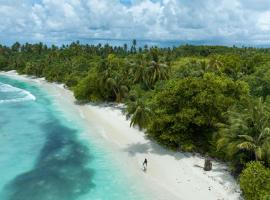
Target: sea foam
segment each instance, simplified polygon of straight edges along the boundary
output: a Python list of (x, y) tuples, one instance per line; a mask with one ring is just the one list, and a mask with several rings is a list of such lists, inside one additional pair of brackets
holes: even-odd
[(28, 101), (32, 101), (36, 100), (36, 98), (33, 94), (26, 90), (21, 89), (10, 85), (9, 84), (5, 84), (0, 82), (0, 103), (6, 103), (19, 102)]

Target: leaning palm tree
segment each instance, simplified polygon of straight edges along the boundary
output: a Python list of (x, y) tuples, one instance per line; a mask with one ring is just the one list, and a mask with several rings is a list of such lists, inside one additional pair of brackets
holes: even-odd
[(131, 117), (130, 127), (131, 126), (139, 125), (137, 126), (141, 129), (146, 128), (149, 123), (151, 119), (151, 115), (152, 113), (150, 109), (144, 105), (144, 104), (141, 100), (137, 100), (137, 101), (129, 103), (126, 111), (127, 113), (127, 117)]
[(237, 154), (241, 152), (250, 155), (256, 160), (262, 160), (267, 161), (269, 153), (268, 149), (270, 144), (270, 116), (269, 105), (266, 101), (265, 103), (261, 98), (253, 100), (249, 100), (247, 104), (247, 108), (241, 110), (235, 108), (228, 112), (229, 116), (229, 120), (227, 124), (222, 124), (219, 134), (219, 138), (217, 141), (217, 150), (224, 149), (227, 156), (232, 158)]

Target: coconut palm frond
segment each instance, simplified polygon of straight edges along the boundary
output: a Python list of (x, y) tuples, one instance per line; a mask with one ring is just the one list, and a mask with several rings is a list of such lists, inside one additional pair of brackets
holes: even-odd
[(246, 141), (247, 142), (243, 142), (237, 145), (238, 148), (240, 149), (244, 149), (250, 151), (255, 149), (256, 147), (253, 143)]
[(249, 142), (254, 142), (254, 141), (253, 137), (252, 137), (248, 135), (238, 135), (239, 138), (242, 138)]
[(257, 147), (255, 150), (255, 154), (257, 159), (260, 160), (261, 160), (263, 156), (263, 152), (261, 147)]

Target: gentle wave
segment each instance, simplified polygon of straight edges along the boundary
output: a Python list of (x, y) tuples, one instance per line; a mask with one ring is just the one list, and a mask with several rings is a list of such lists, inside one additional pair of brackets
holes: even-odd
[(28, 91), (12, 86), (8, 84), (5, 84), (0, 82), (0, 95), (1, 93), (5, 96), (11, 94), (15, 94), (16, 97), (15, 98), (7, 99), (1, 99), (1, 95), (0, 98), (0, 104), (3, 103), (21, 102), (26, 101), (35, 101), (36, 99), (36, 98), (33, 94)]

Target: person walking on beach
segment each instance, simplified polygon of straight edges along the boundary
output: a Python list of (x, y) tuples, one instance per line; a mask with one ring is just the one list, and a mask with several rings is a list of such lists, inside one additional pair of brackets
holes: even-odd
[(146, 171), (147, 167), (147, 162), (148, 162), (146, 158), (145, 159), (143, 163), (143, 170)]

